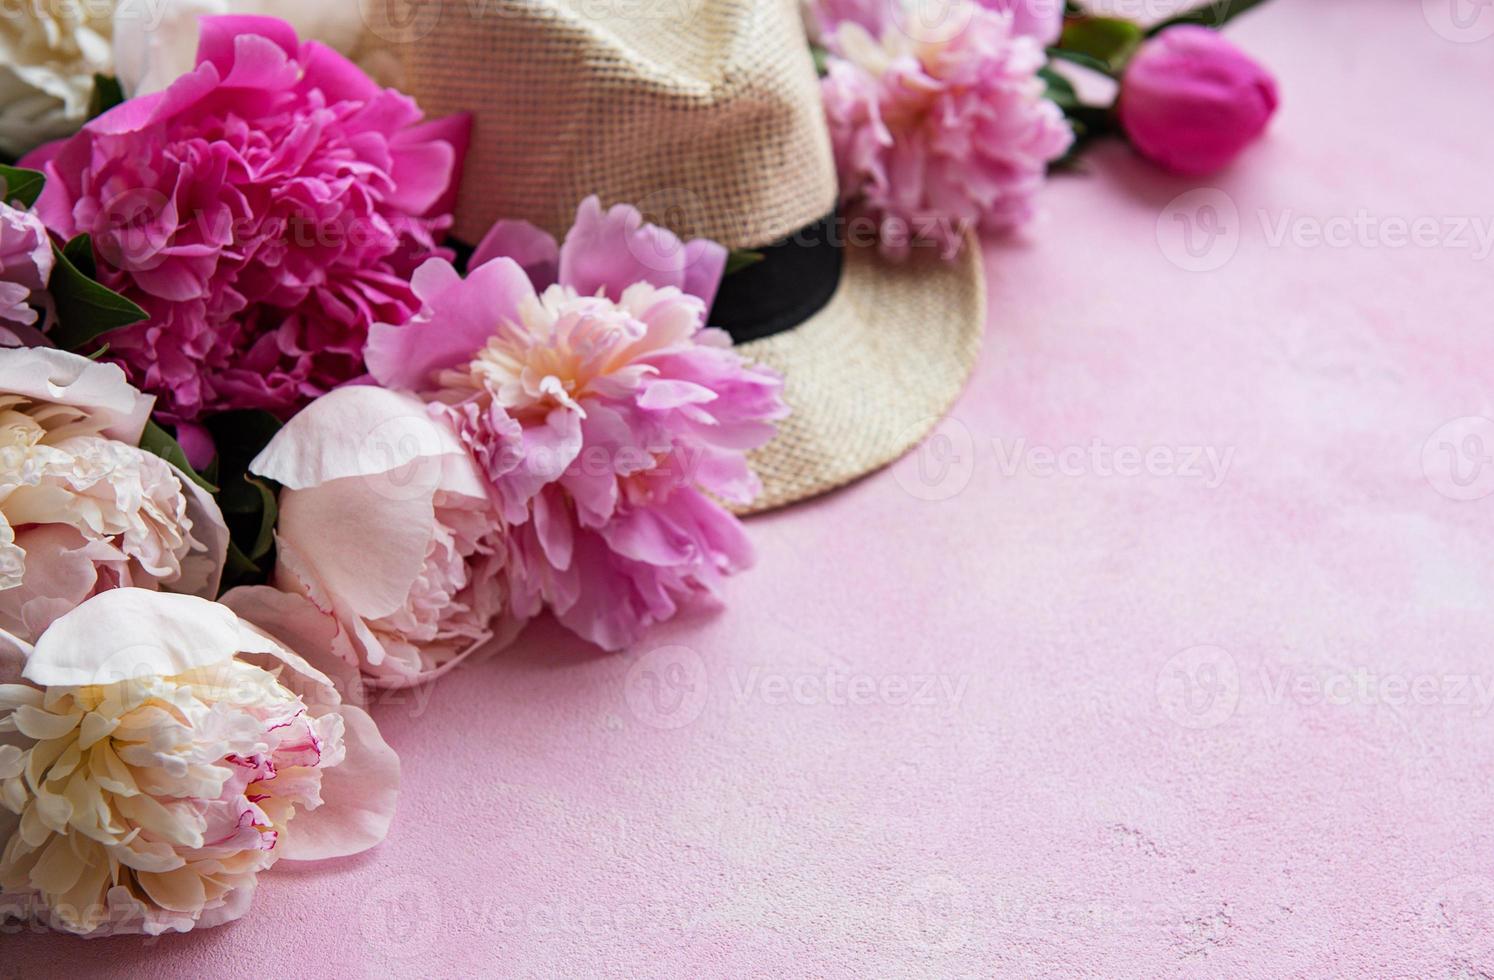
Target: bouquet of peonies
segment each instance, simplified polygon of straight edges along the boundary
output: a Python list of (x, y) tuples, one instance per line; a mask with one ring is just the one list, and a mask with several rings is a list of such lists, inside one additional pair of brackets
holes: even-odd
[(373, 690), (422, 683), (503, 646), (542, 610), (596, 645), (619, 650), (753, 560), (744, 532), (725, 506), (750, 503), (758, 489), (744, 454), (769, 439), (784, 412), (778, 376), (746, 364), (705, 320), (728, 254), (711, 241), (683, 242), (630, 208), (584, 200), (563, 243), (522, 222), (500, 221), (459, 269), (444, 242), (466, 147), (467, 118), (428, 120), (410, 98), (378, 84), (353, 61), (277, 18), (218, 16), (182, 4), (197, 54), (178, 68), (181, 25), (164, 24), (130, 46), (129, 98), (78, 110), (85, 74), (106, 67), (102, 38), (126, 23), (58, 23), (43, 4), (19, 42), (43, 46), (52, 72), (67, 53), (81, 73), (29, 100), (28, 126), (7, 106), (6, 150), (29, 149), (0, 179), (0, 649), (13, 682), (0, 686), (0, 908), (84, 935), (184, 930), (241, 916), (260, 872), (277, 862), (352, 853), (382, 838), (392, 809), (399, 765), (357, 705)]
[[(622, 649), (753, 561), (746, 535), (727, 507), (750, 504), (760, 490), (746, 454), (769, 441), (786, 413), (778, 375), (747, 363), (707, 318), (730, 257), (724, 247), (645, 223), (636, 208), (583, 199), (562, 242), (524, 221), (500, 220), (471, 251), (446, 242), (468, 140), (467, 117), (428, 119), (412, 99), (375, 81), (357, 60), (359, 29), (328, 12), (248, 17), (235, 0), (164, 0), (145, 24), (138, 5), (32, 3), (0, 28), (0, 297), (0, 916), (25, 916), (83, 936), (184, 931), (244, 915), (259, 873), (278, 862), (355, 854), (384, 838), (393, 811), (400, 765), (361, 706), (372, 692), (426, 682), (502, 648), (541, 613), (608, 651)], [(893, 4), (825, 0), (810, 15), (824, 58), (823, 94), (846, 207), (872, 215), (889, 256), (926, 234), (952, 259), (971, 228), (1005, 229), (1027, 218), (1047, 172), (1095, 113), (1063, 94), (1048, 55), (1096, 65), (1093, 18), (1069, 17), (1050, 4), (956, 2), (958, 30), (929, 33)], [(1275, 89), (1237, 53), (1180, 26), (1131, 59), (1115, 115), (1143, 153), (1185, 172), (1224, 162), (1265, 124)], [(1229, 84), (1256, 97), (1207, 133), (1178, 122), (1214, 111)]]

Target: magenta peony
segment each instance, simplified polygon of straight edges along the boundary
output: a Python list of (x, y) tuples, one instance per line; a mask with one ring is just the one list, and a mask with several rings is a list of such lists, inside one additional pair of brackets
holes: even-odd
[(1214, 31), (1199, 26), (1178, 26), (1165, 31), (1139, 49), (1124, 73), (1118, 103), (1119, 119), (1130, 141), (1140, 153), (1167, 170), (1185, 176), (1206, 175), (1224, 167), (1261, 134), (1279, 103), (1276, 82), (1262, 66)]
[(32, 305), (41, 301), (40, 295), (48, 284), (54, 260), (52, 245), (45, 228), (35, 215), (0, 202), (0, 335), (13, 335), (16, 328), (32, 327), (39, 318)]
[(701, 240), (684, 243), (623, 205), (604, 212), (595, 197), (584, 201), (563, 246), (522, 222), (501, 222), (478, 248), (466, 280), (443, 260), (431, 260), (417, 271), (413, 285), (424, 306), (409, 322), (374, 326), (367, 361), (373, 377), (386, 386), (419, 393), (453, 427), (475, 457), (510, 533), (508, 575), (515, 616), (527, 618), (546, 605), (567, 627), (606, 649), (626, 647), (650, 624), (672, 617), (684, 596), (716, 590), (722, 577), (751, 563), (750, 549), (738, 522), (717, 501), (748, 503), (759, 490), (744, 453), (768, 440), (785, 412), (776, 375), (744, 365), (724, 332), (705, 327), (705, 316), (723, 270), (725, 249)]
[(161, 92), (133, 99), (87, 124), (77, 136), (41, 149), (23, 162), (49, 175), (36, 211), (62, 237), (91, 233), (103, 281), (147, 309), (149, 320), (110, 334), (107, 358), (124, 365), (134, 383), (159, 397), (159, 414), (178, 425), (225, 408), (261, 408), (286, 417), (314, 397), (360, 374), (368, 324), (406, 319), (419, 305), (409, 286), (409, 272), (438, 249), (465, 146), (467, 118), (422, 124), (422, 113), (408, 97), (378, 87), (347, 59), (315, 41), (302, 44), (284, 21), (253, 16), (203, 19), (196, 68)]
[(1048, 164), (1068, 150), (1073, 135), (1057, 105), (1044, 98), (1045, 85), (1036, 74), (1046, 61), (1040, 43), (1014, 33), (1012, 15), (963, 2), (949, 8), (961, 27), (916, 38), (897, 24), (884, 27), (878, 39), (859, 22), (845, 21), (825, 40), (831, 57), (822, 87), (845, 203), (877, 220), (883, 252), (896, 259), (918, 242), (936, 244), (946, 258), (959, 253), (966, 230), (1006, 228), (1026, 220), (1033, 211), (1033, 198), (1044, 182)]

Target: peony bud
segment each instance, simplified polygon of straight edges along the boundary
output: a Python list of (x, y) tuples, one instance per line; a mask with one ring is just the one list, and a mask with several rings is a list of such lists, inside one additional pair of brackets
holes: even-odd
[(1278, 104), (1276, 81), (1262, 66), (1215, 32), (1199, 26), (1178, 26), (1165, 31), (1141, 47), (1124, 73), (1118, 105), (1120, 122), (1132, 144), (1143, 155), (1170, 172), (1193, 176), (1207, 174), (1223, 168), (1262, 132)]

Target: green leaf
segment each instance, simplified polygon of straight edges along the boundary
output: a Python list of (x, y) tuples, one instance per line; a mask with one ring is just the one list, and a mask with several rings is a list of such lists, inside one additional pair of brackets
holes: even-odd
[(278, 515), (278, 504), (275, 491), (264, 481), (253, 477), (246, 476), (243, 481), (258, 490), (261, 500), (260, 525), (249, 555), (256, 563), (268, 555), (274, 544), (274, 531)]
[(1108, 63), (1078, 51), (1072, 51), (1057, 47), (1051, 47), (1046, 50), (1050, 60), (1062, 60), (1113, 77), (1114, 72)]
[(116, 77), (95, 73), (94, 78), (94, 88), (90, 103), (89, 114), (90, 119), (97, 117), (121, 104), (125, 99), (121, 84)]
[(816, 70), (819, 77), (825, 77), (828, 73), (828, 65), (829, 53), (827, 49), (820, 45), (811, 43), (810, 47)]
[(7, 203), (18, 202), (25, 208), (33, 207), (45, 184), (45, 175), (38, 171), (9, 166), (0, 165), (0, 180), (4, 186), (3, 200)]
[(723, 275), (727, 276), (732, 275), (764, 260), (764, 254), (757, 251), (742, 249), (736, 249), (729, 253)]
[(201, 477), (190, 464), (181, 446), (173, 435), (153, 421), (147, 421), (139, 444), (140, 448), (152, 453), (169, 462), (199, 486), (210, 493), (216, 494), (219, 489)]
[(63, 349), (78, 351), (105, 333), (147, 319), (147, 314), (141, 307), (95, 280), (96, 270), (90, 237), (81, 234), (55, 253), (56, 261), (49, 289), (56, 305), (57, 322), (49, 331), (49, 336)]
[(1039, 75), (1047, 85), (1045, 97), (1056, 104), (1066, 112), (1080, 105), (1077, 93), (1071, 81), (1050, 67), (1046, 66), (1039, 70)]
[(228, 544), (227, 553), (220, 591), (225, 592), (240, 585), (253, 584), (263, 579), (264, 570), (244, 553), (237, 543), (231, 539)]
[(1062, 50), (1076, 53), (1106, 65), (1109, 73), (1118, 73), (1146, 35), (1141, 27), (1132, 21), (1109, 17), (1080, 17), (1065, 22), (1058, 47)]
[(256, 477), (247, 470), (251, 462), (271, 440), (282, 424), (274, 415), (261, 410), (238, 410), (219, 414), (204, 420), (218, 451), (214, 464), (219, 490), (218, 502), (231, 536), (230, 560), (225, 574), (224, 587), (262, 582), (273, 563), (274, 529), (278, 516), (275, 483)]
[(1236, 17), (1267, 1), (1265, 0), (1214, 0), (1203, 6), (1160, 22), (1147, 29), (1146, 36), (1151, 37), (1171, 27), (1188, 24), (1205, 26), (1216, 30), (1220, 29)]

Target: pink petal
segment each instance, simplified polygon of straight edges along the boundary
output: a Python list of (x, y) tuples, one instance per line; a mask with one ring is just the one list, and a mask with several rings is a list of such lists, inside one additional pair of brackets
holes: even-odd
[(285, 860), (308, 861), (344, 857), (370, 849), (385, 840), (395, 812), (401, 775), (399, 758), (382, 737), (372, 719), (361, 709), (348, 705), (339, 709), (345, 723), (344, 738), (346, 757), (341, 764), (323, 771), (321, 789), (323, 805), (311, 811), (298, 813), (278, 848)]
[(510, 259), (496, 259), (472, 270), (464, 281), (445, 259), (429, 259), (416, 270), (411, 287), (426, 306), (416, 318), (402, 325), (373, 324), (364, 358), (371, 374), (384, 386), (415, 391), (429, 389), (434, 372), (468, 362), (503, 321), (517, 322), (519, 305), (535, 293), (522, 269)]
[(535, 290), (541, 292), (557, 281), (559, 273), (559, 250), (554, 237), (529, 222), (518, 220), (501, 220), (496, 222), (474, 250), (470, 264), (475, 267), (499, 257), (508, 257), (520, 265), (528, 276)]

